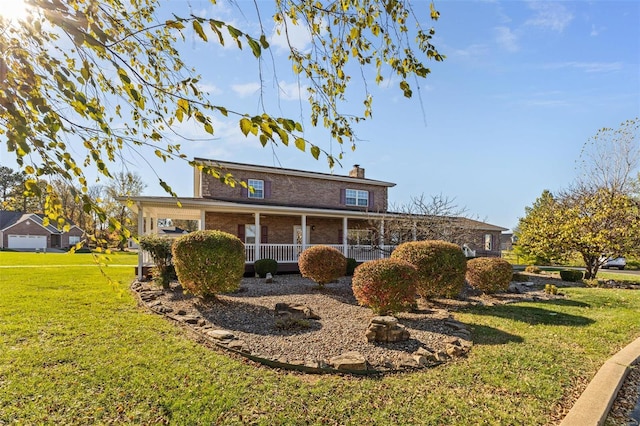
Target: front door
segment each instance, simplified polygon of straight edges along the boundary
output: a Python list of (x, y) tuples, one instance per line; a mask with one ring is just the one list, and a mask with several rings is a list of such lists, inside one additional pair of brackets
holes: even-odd
[[(296, 244), (302, 244), (302, 226), (300, 225), (294, 225), (293, 239), (293, 243)], [(306, 226), (306, 245), (310, 244), (310, 234), (311, 230), (310, 226)]]

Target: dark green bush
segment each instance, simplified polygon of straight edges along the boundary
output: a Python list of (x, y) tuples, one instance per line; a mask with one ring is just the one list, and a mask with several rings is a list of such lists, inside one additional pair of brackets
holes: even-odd
[(353, 293), (360, 305), (369, 306), (377, 315), (409, 310), (415, 305), (416, 291), (416, 283), (418, 279), (418, 274), (415, 266), (405, 261), (397, 259), (381, 259), (363, 263), (355, 269), (352, 281)]
[(358, 265), (358, 263), (356, 259), (352, 258), (346, 258), (347, 263), (346, 272), (346, 276), (353, 276), (355, 270)]
[(579, 281), (583, 278), (583, 274), (584, 275), (582, 271), (574, 270), (564, 270), (560, 271), (560, 276), (563, 281), (572, 282), (577, 282)]
[(257, 275), (261, 278), (265, 278), (268, 272), (273, 275), (271, 276), (276, 275), (278, 268), (278, 264), (276, 260), (267, 258), (265, 259), (260, 259), (254, 262), (254, 270)]
[(216, 293), (233, 291), (239, 288), (245, 267), (245, 256), (244, 245), (236, 236), (220, 231), (206, 230), (204, 231), (196, 231), (185, 235), (176, 240), (173, 246), (173, 257), (178, 278), (184, 289), (193, 294), (200, 297), (215, 297)]
[(140, 238), (139, 246), (143, 250), (148, 252), (152, 259), (154, 266), (152, 269), (152, 275), (155, 282), (168, 289), (170, 281), (176, 278), (174, 269), (172, 263), (172, 252), (171, 250), (174, 240), (167, 237), (162, 237), (155, 235), (145, 235)]
[(485, 257), (469, 260), (467, 263), (466, 280), (471, 286), (485, 293), (492, 293), (503, 292), (507, 290), (512, 279), (513, 273), (513, 268), (506, 260), (499, 258), (490, 258)]
[(441, 297), (456, 298), (464, 286), (466, 267), (466, 259), (462, 250), (458, 245), (444, 241), (428, 240), (427, 241), (409, 242), (399, 245), (392, 254), (392, 258), (406, 261), (416, 266), (418, 273), (417, 291), (423, 298)]
[(301, 253), (298, 260), (298, 265), (302, 276), (312, 279), (321, 286), (325, 284), (336, 280), (345, 275), (347, 266), (347, 261), (344, 255), (337, 249), (327, 246), (319, 245), (308, 248)]

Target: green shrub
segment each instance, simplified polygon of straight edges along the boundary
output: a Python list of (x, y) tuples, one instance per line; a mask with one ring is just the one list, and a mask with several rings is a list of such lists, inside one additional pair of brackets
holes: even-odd
[(168, 290), (170, 281), (176, 278), (174, 269), (172, 263), (172, 249), (173, 239), (166, 237), (162, 237), (155, 235), (145, 235), (140, 238), (139, 245), (141, 249), (149, 253), (154, 264), (152, 271), (152, 275), (155, 282), (161, 285)]
[(467, 262), (466, 281), (473, 287), (485, 293), (492, 293), (503, 292), (507, 290), (512, 279), (513, 273), (513, 269), (510, 263), (503, 259), (499, 258), (492, 258), (484, 257), (472, 259)]
[(416, 289), (416, 283), (418, 279), (418, 274), (415, 266), (405, 261), (397, 259), (381, 259), (363, 263), (355, 269), (352, 281), (353, 293), (360, 305), (369, 306), (377, 315), (409, 310), (415, 305)]
[(261, 278), (265, 278), (268, 272), (273, 275), (271, 276), (276, 275), (278, 268), (278, 264), (276, 260), (267, 258), (265, 259), (260, 259), (254, 262), (254, 270), (257, 275)]
[(308, 248), (301, 253), (298, 260), (298, 265), (302, 276), (312, 279), (321, 286), (325, 284), (336, 280), (345, 275), (347, 266), (347, 261), (344, 255), (338, 250), (328, 246), (319, 245)]
[(560, 272), (560, 276), (563, 281), (572, 282), (576, 282), (580, 281), (583, 277), (583, 273), (582, 271), (574, 270), (563, 270), (561, 271)]
[(353, 276), (355, 270), (358, 265), (358, 263), (356, 259), (352, 258), (347, 258), (346, 276)]
[(176, 240), (173, 246), (173, 252), (174, 262), (178, 278), (185, 290), (199, 297), (215, 297), (216, 293), (233, 291), (239, 288), (245, 267), (245, 256), (244, 245), (236, 236), (220, 231), (206, 230), (204, 231), (196, 231), (185, 235)]
[(528, 265), (525, 269), (524, 271), (527, 273), (539, 274), (543, 271), (540, 268), (534, 265)]
[(392, 258), (406, 261), (416, 266), (418, 273), (417, 291), (423, 298), (440, 297), (454, 298), (458, 296), (464, 286), (466, 266), (466, 259), (462, 250), (458, 245), (444, 241), (428, 240), (424, 241), (403, 243), (396, 248), (392, 254)]
[(554, 295), (558, 294), (558, 290), (557, 286), (550, 284), (546, 284), (544, 290), (545, 293)]

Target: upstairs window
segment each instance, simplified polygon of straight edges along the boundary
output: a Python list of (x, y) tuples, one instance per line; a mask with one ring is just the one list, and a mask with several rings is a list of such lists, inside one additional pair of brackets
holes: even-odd
[(255, 179), (248, 179), (247, 185), (251, 188), (253, 188), (253, 193), (250, 189), (248, 192), (248, 198), (259, 199), (264, 199), (264, 181)]
[(346, 189), (345, 194), (345, 204), (348, 206), (356, 206), (365, 207), (369, 206), (369, 192), (367, 191), (350, 189)]

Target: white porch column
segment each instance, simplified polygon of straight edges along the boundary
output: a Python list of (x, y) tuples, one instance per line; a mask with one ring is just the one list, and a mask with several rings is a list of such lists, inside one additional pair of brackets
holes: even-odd
[(380, 222), (380, 227), (379, 244), (380, 248), (381, 246), (380, 254), (380, 258), (384, 258), (385, 256), (384, 250), (383, 250), (385, 238), (384, 239), (384, 235), (385, 227), (384, 220), (383, 218)]
[(302, 251), (304, 251), (307, 247), (307, 242), (306, 244), (307, 238), (307, 232), (306, 227), (307, 229), (306, 220), (307, 219), (306, 215), (302, 215), (301, 218), (301, 223), (302, 243)]
[(260, 259), (261, 247), (261, 231), (260, 218), (260, 214), (261, 213), (257, 212), (254, 214), (255, 220), (255, 259), (256, 261)]
[[(138, 201), (137, 205), (138, 209), (138, 238), (142, 237), (144, 230), (144, 213), (142, 205)], [(143, 251), (139, 246), (138, 251), (138, 280), (142, 280), (143, 276), (143, 272), (142, 270), (143, 264)]]
[(198, 228), (200, 230), (205, 230), (206, 228), (206, 214), (205, 210), (201, 210), (200, 213), (200, 218)]
[(343, 255), (348, 258), (348, 219), (347, 217), (343, 217), (343, 231), (342, 235)]

